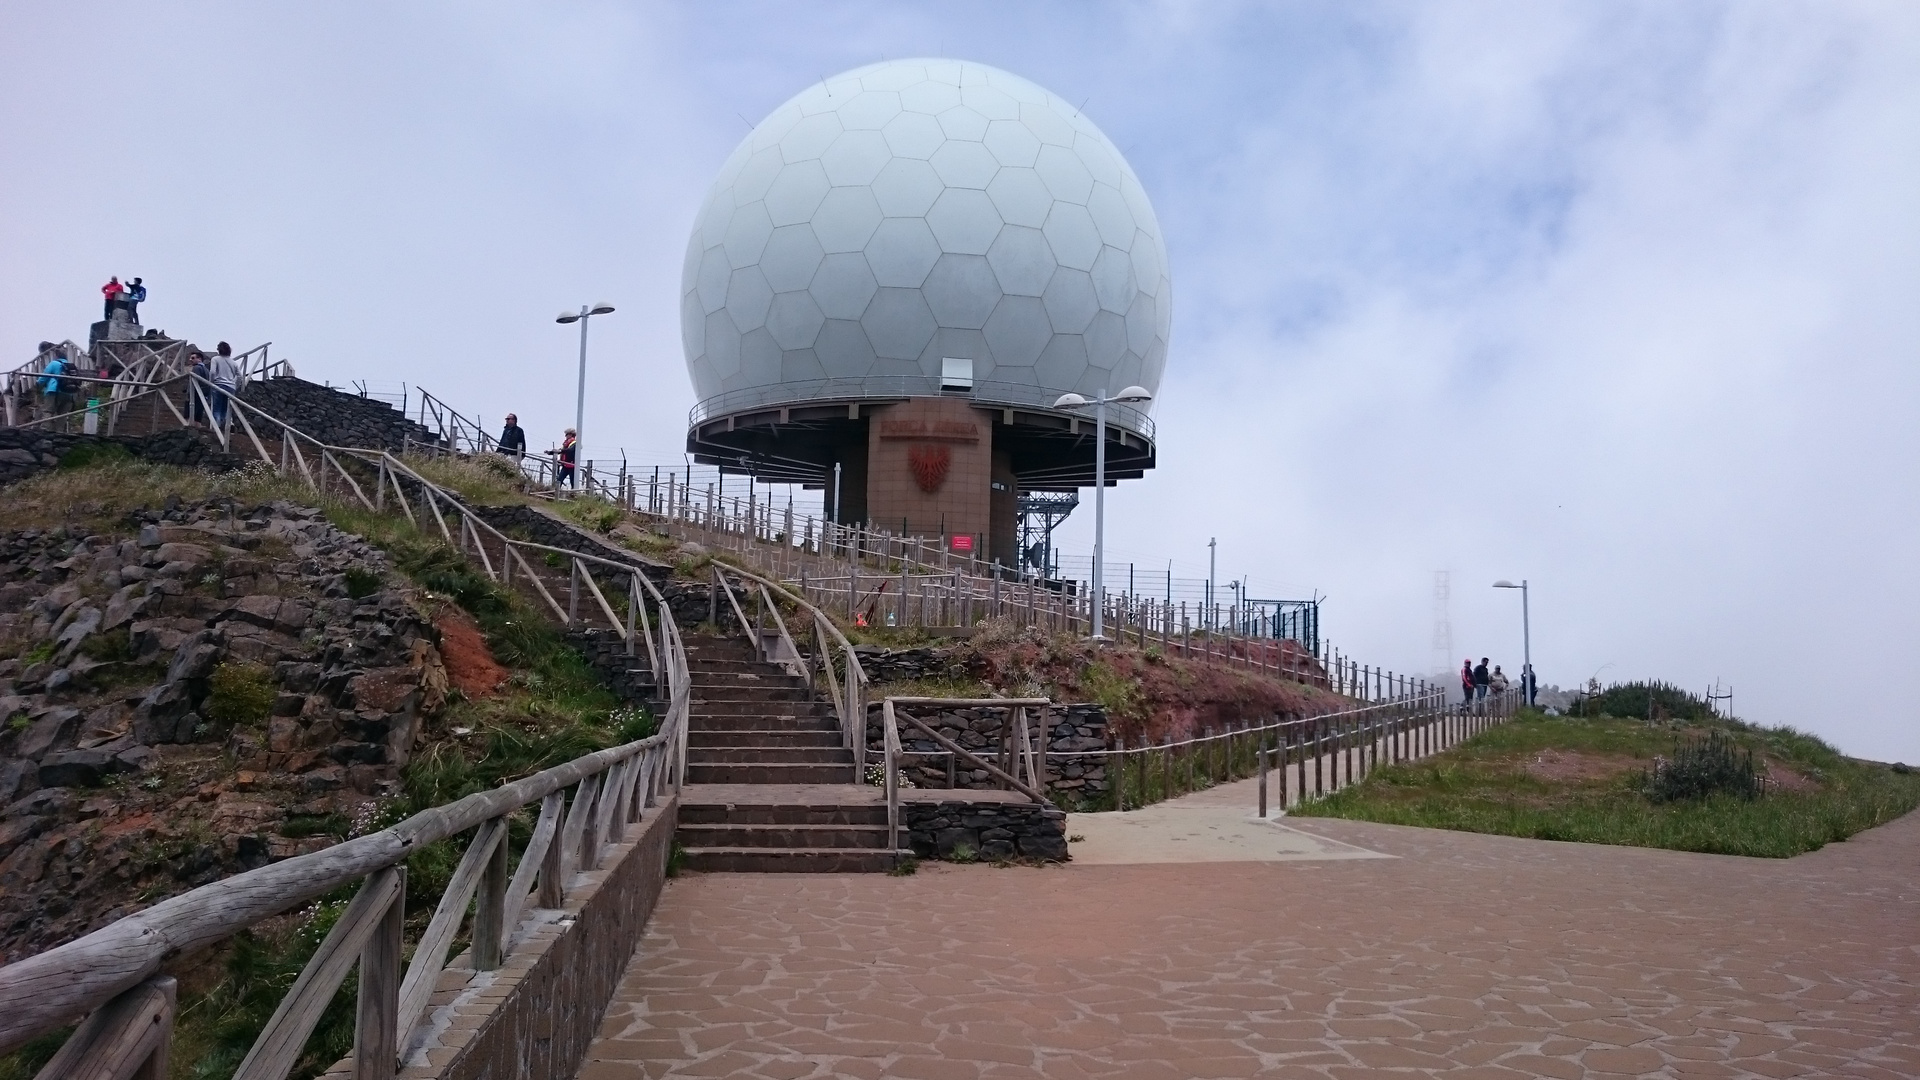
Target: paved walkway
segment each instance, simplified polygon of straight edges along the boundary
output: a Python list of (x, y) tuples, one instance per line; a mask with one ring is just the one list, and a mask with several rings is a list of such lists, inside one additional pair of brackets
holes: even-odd
[[(925, 866), (914, 877), (691, 875), (671, 882), (581, 1076), (585, 1080), (673, 1076), (995, 1078), (1373, 1077), (1794, 1076), (1916, 1077), (1920, 1066), (1920, 813), (1814, 854), (1783, 862), (1556, 843), (1315, 819), (1285, 819), (1285, 829), (1327, 841), (1327, 849), (1393, 856), (1017, 868)], [(1206, 793), (1229, 806), (1235, 792)]]

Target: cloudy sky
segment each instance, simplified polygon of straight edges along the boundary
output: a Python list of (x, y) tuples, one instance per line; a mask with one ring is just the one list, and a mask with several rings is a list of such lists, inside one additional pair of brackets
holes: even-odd
[[(1083, 106), (1129, 158), (1155, 202), (1169, 246), (1176, 296), (1173, 346), (1158, 406), (1161, 468), (1109, 500), (1115, 559), (1204, 574), (1208, 539), (1218, 537), (1221, 578), (1249, 575), (1257, 593), (1325, 593), (1327, 631), (1347, 652), (1400, 671), (1434, 669), (1434, 572), (1451, 571), (1453, 655), (1520, 662), (1519, 596), (1488, 587), (1501, 576), (1532, 581), (1535, 661), (1546, 683), (1655, 677), (1698, 689), (1719, 678), (1747, 718), (1815, 730), (1859, 755), (1920, 760), (1920, 705), (1904, 685), (1920, 652), (1920, 46), (1920, 8), (1910, 3), (1737, 3), (860, 4), (7, 4), (0, 17), (0, 347), (24, 361), (41, 338), (83, 337), (108, 273), (147, 278), (147, 322), (198, 341), (271, 342), (307, 378), (422, 386), (488, 418), (516, 408), (539, 442), (571, 420), (575, 339), (551, 320), (559, 308), (605, 297), (620, 310), (596, 326), (587, 437), (649, 463), (677, 460), (692, 397), (680, 352), (676, 297), (685, 237), (711, 176), (749, 126), (813, 80), (878, 58), (941, 54), (1005, 67)], [(1066, 529), (1071, 552), (1091, 535), (1084, 513)]]

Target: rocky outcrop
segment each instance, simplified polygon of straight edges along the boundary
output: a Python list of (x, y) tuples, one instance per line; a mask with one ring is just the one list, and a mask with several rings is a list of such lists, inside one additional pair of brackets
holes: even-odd
[(250, 382), (241, 394), (245, 401), (321, 442), (335, 446), (384, 449), (399, 452), (409, 447), (440, 444), (436, 434), (384, 401), (316, 384), (289, 375)]
[(167, 895), (252, 865), (330, 844), (378, 796), (392, 792), (414, 746), (422, 716), (438, 707), (447, 686), (431, 626), (389, 578), (383, 553), (326, 523), (315, 509), (287, 505), (176, 504), (130, 515), (117, 530), (80, 533), (61, 528), (0, 533), (0, 683), (0, 954), (11, 959), (110, 920), (134, 896)]

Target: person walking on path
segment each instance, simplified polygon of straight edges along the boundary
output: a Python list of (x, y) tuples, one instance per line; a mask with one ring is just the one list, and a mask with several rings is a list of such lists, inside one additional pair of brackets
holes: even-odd
[(1488, 658), (1483, 657), (1473, 669), (1472, 674), (1476, 700), (1484, 701), (1487, 696), (1490, 678), (1488, 663)]
[(56, 416), (71, 411), (75, 381), (70, 377), (74, 368), (61, 351), (43, 369), (42, 391), (45, 396), (46, 416)]
[(517, 460), (524, 455), (526, 444), (524, 431), (518, 423), (516, 414), (510, 413), (505, 416), (505, 425), (498, 441), (498, 451)]
[(138, 305), (147, 299), (147, 290), (140, 277), (134, 277), (126, 288), (124, 297), (123, 305), (128, 312), (130, 321), (138, 323)]
[(238, 369), (231, 357), (231, 345), (223, 341), (218, 343), (216, 353), (209, 365), (209, 376), (215, 387), (211, 402), (212, 422), (215, 427), (222, 428), (226, 426), (230, 395), (237, 391), (238, 379)]
[(558, 455), (560, 470), (556, 482), (556, 488), (562, 483), (577, 491), (577, 485), (575, 479), (575, 471), (577, 448), (577, 431), (572, 428), (567, 428)]
[(186, 419), (189, 426), (195, 426), (209, 419), (201, 405), (201, 394), (208, 392), (202, 380), (211, 381), (211, 376), (205, 354), (196, 348), (189, 352), (189, 374), (195, 377), (188, 381), (186, 401)]
[(1463, 703), (1467, 706), (1471, 706), (1474, 698), (1474, 683), (1471, 659), (1464, 659), (1460, 674), (1463, 697)]
[(104, 301), (104, 307), (103, 320), (111, 322), (114, 311), (120, 306), (121, 298), (125, 291), (125, 287), (116, 276), (112, 276), (107, 284), (102, 286), (102, 293)]

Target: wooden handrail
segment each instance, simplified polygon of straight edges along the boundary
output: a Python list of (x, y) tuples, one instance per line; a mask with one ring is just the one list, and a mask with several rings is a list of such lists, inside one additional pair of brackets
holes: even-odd
[[(550, 604), (554, 603), (519, 549), (551, 551), (630, 574), (630, 593), (644, 618), (644, 596), (659, 609), (664, 662), (654, 659), (669, 703), (657, 733), (416, 814), (388, 829), (217, 881), (159, 903), (74, 941), (0, 969), (0, 1053), (88, 1013), (94, 1017), (55, 1061), (100, 1066), (103, 1076), (133, 1076), (117, 1062), (134, 1061), (142, 1070), (164, 1065), (165, 1045), (127, 1027), (122, 1015), (144, 1017), (151, 1005), (171, 1031), (172, 983), (152, 978), (168, 958), (216, 943), (261, 920), (293, 910), (335, 889), (365, 879), (356, 899), (316, 954), (239, 1070), (243, 1077), (284, 1077), (345, 973), (357, 963), (362, 972), (356, 1055), (364, 1075), (390, 1075), (435, 982), (471, 897), (479, 895), (474, 953), (476, 968), (496, 967), (536, 879), (541, 906), (563, 903), (567, 865), (597, 865), (603, 843), (618, 842), (634, 806), (651, 805), (657, 784), (684, 782), (690, 683), (684, 644), (664, 595), (645, 572), (648, 560), (621, 563), (583, 552), (511, 539), (388, 452), (330, 446), (229, 394), (255, 454), (284, 473), (297, 461), (300, 476), (319, 489), (298, 444), (314, 448), (369, 510), (385, 504), (369, 500), (340, 457), (374, 463), (414, 519), (398, 476), (412, 479), (451, 543), (440, 501), (459, 515), (463, 554), (470, 536), (489, 579), (505, 580), (510, 564), (496, 570), (485, 552), (485, 534), (496, 539)], [(400, 901), (405, 860), (422, 847), (478, 828), (402, 981)], [(510, 883), (506, 876), (505, 816), (536, 801), (541, 819)], [(248, 416), (273, 426), (285, 449), (275, 463)], [(618, 631), (622, 627), (589, 573), (589, 586)], [(566, 789), (575, 787), (574, 812), (560, 825)], [(194, 376), (177, 376), (142, 393), (158, 393), (182, 377), (199, 394)]]

